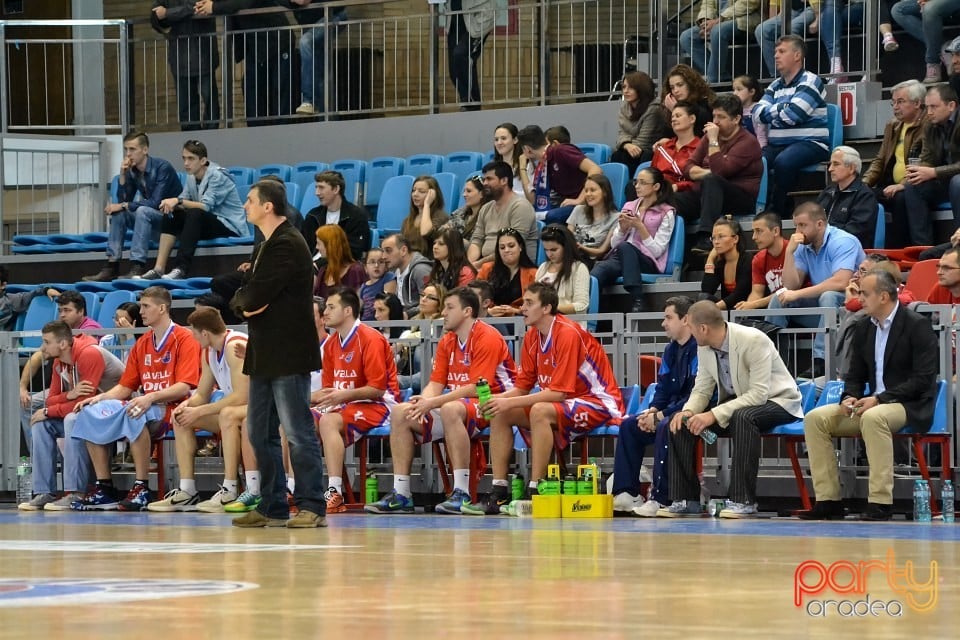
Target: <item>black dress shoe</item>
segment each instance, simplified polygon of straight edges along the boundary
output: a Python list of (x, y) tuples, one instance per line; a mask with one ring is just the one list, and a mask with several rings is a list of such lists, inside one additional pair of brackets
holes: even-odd
[(809, 379), (814, 379), (825, 375), (825, 360), (821, 358), (814, 358), (813, 363), (813, 367), (804, 371), (797, 377)]
[(712, 240), (708, 237), (704, 236), (699, 236), (691, 250), (692, 254), (702, 255), (706, 255), (710, 253), (713, 248)]
[(811, 510), (801, 512), (797, 514), (800, 519), (807, 520), (820, 520), (843, 519), (844, 515), (844, 509), (841, 501), (827, 500), (817, 501)]
[(892, 509), (891, 505), (885, 505), (873, 503), (868, 503), (867, 507), (861, 515), (861, 520), (870, 521), (889, 521), (892, 517)]

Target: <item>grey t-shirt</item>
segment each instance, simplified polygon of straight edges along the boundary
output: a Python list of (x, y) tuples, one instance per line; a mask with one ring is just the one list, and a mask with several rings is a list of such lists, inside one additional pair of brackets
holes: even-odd
[(618, 223), (618, 213), (614, 211), (609, 212), (603, 220), (596, 217), (592, 223), (588, 221), (586, 205), (577, 205), (567, 220), (567, 225), (575, 227), (573, 232), (578, 244), (593, 248), (601, 246), (609, 234), (610, 230)]
[(496, 202), (490, 202), (484, 205), (479, 212), (477, 221), (470, 239), (470, 244), (480, 245), (482, 257), (493, 256), (495, 252), (497, 237), (501, 229), (513, 228), (520, 232), (525, 239), (526, 249), (530, 258), (535, 261), (537, 256), (538, 229), (534, 212), (532, 205), (526, 200), (514, 194), (512, 199), (502, 208), (498, 207)]

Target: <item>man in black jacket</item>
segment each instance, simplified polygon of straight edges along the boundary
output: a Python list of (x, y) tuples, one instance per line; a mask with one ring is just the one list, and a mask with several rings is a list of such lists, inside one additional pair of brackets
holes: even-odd
[[(322, 479), (322, 458), (312, 416), (309, 409), (311, 372), (320, 368), (319, 344), (312, 308), (313, 267), (310, 253), (298, 231), (285, 218), (285, 190), (275, 182), (263, 180), (251, 188), (245, 206), (248, 220), (261, 230), (265, 239), (253, 257), (251, 268), (245, 274), (244, 283), (231, 302), (231, 308), (248, 322), (249, 337), (243, 372), (250, 377), (248, 412), (248, 435), (260, 467), (262, 503), (258, 508), (232, 521), (235, 527), (285, 526), (293, 528), (326, 526)], [(286, 497), (279, 429), (281, 423), (289, 445), (291, 462), (296, 479), (295, 498), (300, 512), (290, 521)]]
[(838, 146), (831, 154), (828, 170), (832, 183), (819, 194), (816, 201), (827, 212), (828, 224), (844, 230), (857, 237), (863, 248), (873, 248), (878, 212), (875, 192), (861, 181), (860, 174), (862, 162), (858, 151), (848, 146)]
[(308, 246), (312, 249), (316, 244), (316, 232), (319, 227), (328, 224), (338, 224), (344, 231), (348, 239), (352, 257), (359, 262), (371, 246), (371, 234), (368, 214), (365, 209), (351, 203), (344, 198), (345, 181), (338, 171), (324, 171), (315, 174), (315, 186), (320, 205), (312, 209), (307, 213), (301, 226), (301, 231)]
[(865, 314), (854, 329), (849, 368), (840, 404), (821, 407), (807, 414), (804, 423), (805, 438), (817, 503), (813, 509), (800, 515), (805, 519), (826, 519), (843, 516), (833, 437), (859, 435), (863, 438), (869, 465), (869, 492), (867, 509), (862, 516), (867, 520), (890, 520), (893, 497), (893, 451), (891, 434), (898, 432), (908, 424), (920, 430), (929, 430), (933, 420), (937, 387), (938, 342), (929, 319), (899, 304), (897, 283), (888, 272), (874, 269), (860, 280), (860, 298)]

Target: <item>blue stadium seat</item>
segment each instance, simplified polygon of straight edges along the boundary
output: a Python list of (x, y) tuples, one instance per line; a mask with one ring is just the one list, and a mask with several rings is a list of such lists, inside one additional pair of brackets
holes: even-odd
[(344, 179), (345, 184), (343, 196), (346, 200), (354, 204), (361, 204), (361, 190), (362, 186), (365, 182), (367, 170), (367, 165), (366, 161), (356, 160), (339, 160), (331, 164), (330, 169), (340, 172)]
[(233, 179), (236, 184), (241, 185), (249, 185), (254, 183), (257, 174), (253, 168), (238, 166), (226, 167), (227, 172)]
[(625, 197), (625, 191), (628, 179), (628, 170), (627, 166), (621, 163), (603, 163), (600, 167), (604, 175), (610, 180), (615, 202), (618, 208), (623, 208)]
[(113, 203), (119, 203), (119, 175), (114, 175), (111, 180), (109, 188), (110, 200)]
[(256, 171), (257, 175), (257, 179), (264, 176), (271, 175), (275, 175), (285, 182), (291, 181), (294, 170), (292, 166), (284, 164), (268, 164), (258, 167)]
[(683, 260), (685, 237), (685, 226), (683, 218), (676, 214), (674, 228), (668, 248), (668, 256), (665, 274), (642, 274), (641, 279), (642, 283), (649, 284), (660, 282), (679, 281)]
[(98, 296), (93, 292), (80, 292), (84, 299), (86, 304), (86, 316), (95, 319), (97, 319), (101, 303)]
[(285, 182), (286, 194), (287, 202), (293, 207), (298, 209), (301, 202), (301, 190), (299, 185), (293, 182)]
[(188, 174), (184, 171), (178, 171), (177, 174), (180, 181), (182, 187), (185, 187), (187, 182)]
[(651, 166), (651, 161), (646, 161), (641, 163), (640, 163), (634, 173), (633, 178), (635, 180), (641, 171)]
[[(378, 206), (381, 200), (381, 195), (389, 179), (403, 174), (404, 159), (396, 157), (379, 157), (371, 160), (367, 169), (363, 204), (369, 208)], [(409, 201), (409, 192), (406, 197)]]
[(757, 214), (758, 213), (765, 211), (767, 203), (769, 184), (769, 175), (767, 162), (765, 156), (761, 156), (762, 166), (762, 173), (758, 193), (756, 207)]
[(882, 204), (877, 204), (877, 214), (874, 239), (873, 244), (874, 249), (885, 249), (886, 217), (885, 210)]
[(297, 204), (298, 209), (301, 209), (301, 213), (305, 213), (301, 208), (301, 206), (308, 193), (315, 192), (316, 187), (316, 183), (314, 179), (315, 173), (305, 172), (296, 172), (293, 177), (292, 181), (298, 185), (300, 193), (300, 200)]
[[(843, 132), (842, 115), (839, 106), (835, 104), (828, 103), (826, 106), (827, 110), (827, 125), (829, 133), (829, 148), (832, 150), (843, 144)], [(802, 172), (818, 172), (824, 170), (824, 165), (821, 163), (816, 163), (803, 168)]]
[(447, 172), (440, 172), (433, 175), (440, 187), (444, 201), (444, 207), (446, 211), (451, 212), (455, 210), (454, 204), (458, 199), (458, 193), (460, 190), (460, 183), (457, 176), (453, 173)]
[(114, 318), (114, 314), (116, 310), (121, 304), (129, 302), (136, 302), (137, 298), (134, 292), (127, 290), (113, 291), (108, 292), (100, 303), (100, 308), (96, 318), (99, 323), (105, 328), (115, 328)]
[(483, 154), (483, 164), (489, 163), (489, 162), (493, 161), (494, 157), (494, 150), (491, 149)]
[(377, 211), (377, 226), (382, 238), (387, 234), (399, 231), (403, 221), (410, 212), (410, 193), (415, 179), (411, 176), (394, 176), (385, 182), (382, 192), (382, 204)]
[[(76, 284), (75, 289), (80, 292), (91, 292), (99, 294), (106, 294), (114, 291), (113, 282), (91, 282), (81, 281)], [(101, 309), (102, 307), (102, 301), (101, 303)]]
[(481, 171), (484, 161), (483, 153), (472, 151), (459, 151), (448, 154), (445, 158), (442, 167), (442, 171), (456, 174), (459, 178), (461, 184), (465, 183), (466, 178)]
[(351, 171), (362, 184), (365, 181), (366, 177), (367, 162), (363, 160), (347, 159), (340, 159), (330, 164), (330, 169), (335, 170), (343, 174), (344, 171)]
[[(599, 306), (600, 296), (599, 283), (596, 277), (590, 275), (589, 280), (589, 299), (587, 313), (590, 314), (595, 314), (599, 313)], [(588, 330), (592, 332), (596, 330), (597, 325), (597, 321), (589, 321), (587, 325)]]
[(590, 159), (598, 165), (608, 163), (611, 155), (611, 146), (601, 143), (580, 143), (575, 145)]
[(294, 178), (298, 174), (304, 173), (310, 175), (311, 180), (315, 174), (329, 169), (329, 165), (327, 163), (319, 162), (302, 162), (293, 166), (294, 172)]
[(301, 200), (300, 210), (302, 215), (305, 217), (313, 208), (320, 206), (320, 202), (314, 190), (305, 192)]
[[(45, 295), (39, 295), (32, 299), (24, 315), (24, 321), (22, 327), (22, 331), (40, 331), (45, 324), (58, 318), (58, 308), (55, 302)], [(41, 344), (41, 337), (32, 337), (30, 338), (22, 338), (21, 343), (22, 347), (30, 349), (39, 348)]]
[(416, 177), (422, 175), (432, 175), (441, 172), (444, 160), (443, 156), (435, 154), (418, 154), (407, 157), (404, 164), (404, 174)]

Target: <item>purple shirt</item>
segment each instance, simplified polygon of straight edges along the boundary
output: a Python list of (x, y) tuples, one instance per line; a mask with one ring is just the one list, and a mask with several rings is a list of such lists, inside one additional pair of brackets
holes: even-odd
[(548, 183), (551, 193), (551, 202), (554, 207), (559, 206), (564, 199), (579, 197), (587, 176), (581, 171), (580, 166), (585, 157), (582, 151), (574, 145), (566, 144), (556, 144), (548, 147), (546, 153), (548, 177)]

